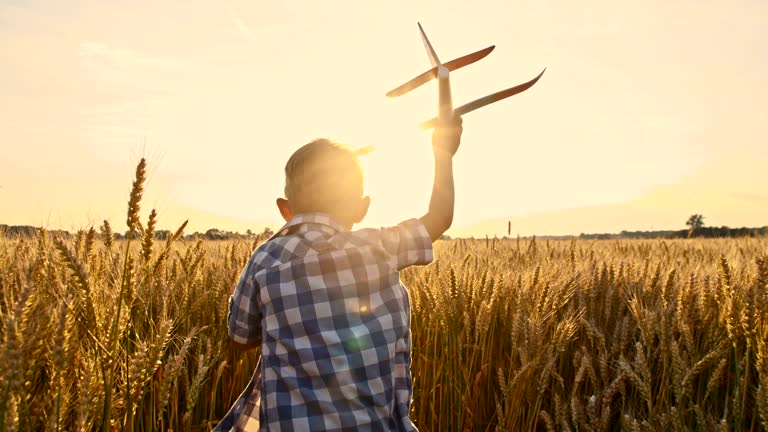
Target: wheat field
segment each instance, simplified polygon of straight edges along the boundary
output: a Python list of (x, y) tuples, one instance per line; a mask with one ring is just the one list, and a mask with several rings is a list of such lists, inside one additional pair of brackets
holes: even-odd
[[(702, 240), (575, 240), (571, 241), (457, 240), (436, 242), (436, 263), (401, 273), (411, 293), (414, 395), (412, 417), (421, 431), (616, 431), (755, 431), (768, 429), (768, 239), (762, 238)], [(130, 195), (126, 223), (136, 239), (114, 241), (110, 224), (84, 230), (66, 240), (41, 230), (34, 238), (0, 238), (0, 430), (156, 430), (195, 431), (213, 428), (248, 382), (259, 354), (233, 351), (228, 345), (226, 324), (227, 300), (249, 255), (263, 238), (240, 241), (184, 241), (183, 225), (165, 241), (156, 241), (153, 234), (161, 216), (152, 210), (142, 217), (141, 204), (146, 165), (140, 162)]]

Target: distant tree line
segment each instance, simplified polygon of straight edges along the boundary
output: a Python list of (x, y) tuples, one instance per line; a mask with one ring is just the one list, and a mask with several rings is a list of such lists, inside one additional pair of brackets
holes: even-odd
[(578, 236), (582, 239), (614, 239), (621, 238), (656, 239), (660, 238), (664, 239), (685, 238), (715, 238), (738, 237), (753, 237), (768, 236), (768, 226), (760, 228), (732, 228), (725, 226), (719, 227), (705, 227), (681, 230), (638, 231), (622, 231), (618, 234), (614, 233), (601, 233), (587, 234), (583, 233)]
[(579, 238), (590, 239), (636, 238), (701, 238), (755, 237), (764, 236), (768, 236), (768, 226), (760, 228), (731, 228), (726, 226), (716, 227), (705, 227), (704, 224), (705, 217), (701, 214), (693, 214), (686, 220), (685, 224), (689, 228), (685, 230), (659, 231), (623, 231), (618, 234), (581, 234)]
[[(0, 224), (0, 236), (11, 237), (31, 237), (35, 235), (39, 228), (32, 226), (11, 226), (3, 224)], [(64, 237), (68, 237), (72, 234), (64, 230), (48, 230), (49, 234), (58, 235)]]
[[(627, 238), (647, 239), (702, 238), (753, 237), (768, 236), (768, 226), (757, 228), (731, 228), (726, 226), (716, 227), (703, 227), (703, 215), (694, 215), (685, 223), (691, 228), (680, 230), (634, 231), (622, 231), (618, 233), (594, 233), (590, 234), (582, 233), (577, 237), (583, 239), (614, 239)], [(270, 228), (266, 228), (260, 233), (255, 233), (249, 229), (244, 233), (240, 233), (213, 228), (203, 232), (196, 232), (183, 236), (187, 240), (229, 240), (261, 238), (266, 239), (274, 234)], [(32, 226), (12, 226), (0, 224), (0, 236), (11, 237), (33, 237), (39, 228)], [(155, 240), (164, 241), (173, 233), (168, 230), (155, 230)], [(64, 230), (49, 230), (48, 233), (67, 238), (74, 235)], [(114, 233), (114, 240), (126, 240), (130, 234), (127, 230), (124, 234)], [(542, 236), (541, 239), (569, 239), (573, 236)], [(134, 238), (138, 238), (138, 232), (133, 232)], [(449, 240), (449, 236), (443, 235), (442, 239)]]
[[(203, 232), (195, 232), (184, 236), (184, 239), (189, 240), (205, 239), (206, 240), (225, 240), (252, 239), (257, 237), (270, 238), (274, 233), (270, 228), (266, 228), (260, 233), (256, 233), (249, 229), (244, 233), (228, 231), (213, 228)], [(11, 237), (15, 238), (20, 237), (33, 237), (40, 228), (32, 226), (17, 226), (0, 224), (0, 236)], [(154, 236), (155, 240), (164, 241), (174, 233), (168, 230), (154, 230)], [(114, 240), (126, 240), (131, 234), (134, 238), (139, 238), (139, 233), (135, 231), (132, 233), (128, 231), (124, 233), (113, 233)], [(73, 237), (75, 235), (65, 230), (47, 230), (51, 234), (65, 238)]]

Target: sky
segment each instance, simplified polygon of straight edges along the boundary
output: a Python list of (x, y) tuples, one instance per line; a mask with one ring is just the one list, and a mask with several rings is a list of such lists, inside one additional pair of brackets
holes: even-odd
[(258, 231), (281, 224), (274, 200), (282, 195), (284, 163), (295, 149), (315, 138), (326, 137), (356, 147), (371, 145), (377, 150), (362, 159), (372, 206), (363, 226), (384, 226), (424, 214), (428, 206), (432, 172), (430, 136), (418, 124), (436, 114), (437, 85), (433, 83), (397, 99), (385, 98), (384, 93), (430, 67), (415, 24), (421, 22), (443, 61), (492, 45), (497, 47), (485, 60), (450, 74), (456, 105), (528, 80), (547, 67), (543, 78), (529, 91), (465, 116), (462, 147), (455, 158), (456, 210), (452, 234), (468, 235), (505, 233), (509, 219), (521, 235), (683, 228), (689, 214), (703, 213), (708, 225), (768, 226), (768, 103), (768, 5), (767, 1), (649, 0), (641, 3), (616, 1), (353, 1), (170, 1), (0, 0), (0, 223), (77, 229), (106, 220), (122, 231), (135, 164), (145, 156), (150, 166), (142, 214), (156, 207), (161, 227), (171, 229), (190, 218), (189, 231), (211, 228)]

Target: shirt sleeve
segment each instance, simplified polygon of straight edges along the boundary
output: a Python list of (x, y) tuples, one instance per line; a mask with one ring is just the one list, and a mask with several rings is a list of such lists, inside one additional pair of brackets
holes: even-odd
[(431, 237), (423, 223), (418, 219), (410, 219), (401, 223), (396, 226), (378, 229), (368, 230), (364, 233), (369, 240), (378, 243), (391, 255), (395, 258), (398, 270), (402, 270), (408, 267), (416, 265), (425, 265), (431, 263), (433, 259), (433, 250)]
[(241, 274), (233, 295), (229, 298), (228, 327), (228, 334), (233, 341), (240, 344), (251, 344), (261, 339), (261, 321), (262, 315), (259, 307), (258, 298), (259, 292), (253, 275), (250, 261)]

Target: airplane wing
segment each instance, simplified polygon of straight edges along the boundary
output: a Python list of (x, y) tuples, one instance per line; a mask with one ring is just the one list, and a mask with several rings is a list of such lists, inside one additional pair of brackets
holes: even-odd
[[(546, 67), (540, 74), (533, 79), (527, 82), (486, 96), (475, 100), (459, 107), (454, 110), (455, 113), (461, 116), (477, 109), (520, 93), (532, 87), (540, 78), (546, 70)], [(434, 118), (423, 123), (422, 122), (422, 127), (427, 129), (436, 127), (438, 118)]]
[[(395, 97), (403, 95), (438, 77), (438, 68), (434, 67), (394, 89), (385, 94), (389, 97)], [(490, 52), (494, 50), (495, 46), (491, 46), (475, 52), (455, 59), (448, 62), (443, 65), (449, 71), (453, 71), (476, 62), (487, 56)]]

